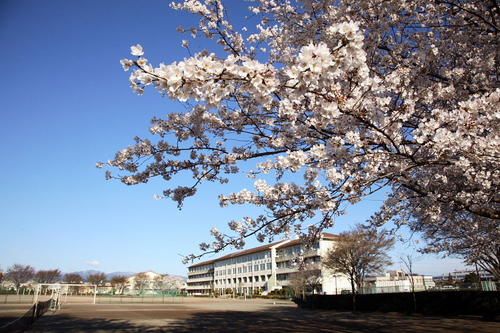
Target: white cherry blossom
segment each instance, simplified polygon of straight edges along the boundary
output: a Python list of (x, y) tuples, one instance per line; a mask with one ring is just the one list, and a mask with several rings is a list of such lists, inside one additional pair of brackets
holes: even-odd
[[(471, 261), (485, 263), (484, 254), (472, 243), (493, 245), (482, 249), (496, 248), (499, 257), (498, 233), (500, 214), (500, 89), (498, 75), (498, 9), (492, 1), (357, 0), (353, 1), (315, 0), (300, 2), (263, 0), (254, 2), (250, 10), (257, 19), (256, 26), (239, 31), (230, 23), (221, 0), (187, 0), (171, 4), (172, 8), (189, 12), (200, 17), (199, 26), (179, 29), (214, 42), (214, 53), (204, 51), (170, 64), (150, 64), (139, 44), (130, 49), (137, 60), (122, 60), (123, 68), (132, 70), (129, 78), (132, 89), (141, 95), (151, 85), (164, 96), (179, 101), (189, 101), (188, 110), (171, 111), (165, 118), (152, 120), (150, 131), (157, 140), (136, 138), (136, 143), (118, 153), (106, 166), (117, 170), (114, 175), (107, 169), (106, 177), (119, 179), (127, 185), (146, 183), (151, 178), (160, 177), (167, 181), (163, 196), (177, 202), (179, 206), (205, 182), (227, 183), (232, 175), (241, 173), (243, 165), (254, 165), (248, 176), (255, 179), (254, 188), (220, 196), (220, 205), (251, 204), (264, 208), (266, 214), (245, 217), (231, 222), (232, 236), (213, 229), (214, 242), (203, 244), (202, 251), (218, 252), (228, 246), (242, 247), (247, 237), (255, 236), (261, 242), (282, 234), (314, 238), (325, 228), (332, 226), (336, 217), (345, 213), (344, 207), (382, 189), (390, 192), (389, 198), (370, 222), (377, 225), (392, 221), (425, 235), (429, 242), (427, 250), (459, 253)], [(177, 174), (190, 173), (194, 179), (190, 185), (176, 185)]]
[(144, 55), (144, 52), (142, 46), (139, 44), (137, 44), (130, 47), (131, 51), (131, 55), (136, 56), (140, 56)]

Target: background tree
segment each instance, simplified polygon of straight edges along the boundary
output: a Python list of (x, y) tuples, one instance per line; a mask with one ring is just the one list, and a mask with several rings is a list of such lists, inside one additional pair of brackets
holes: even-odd
[(153, 287), (155, 290), (159, 290), (161, 291), (164, 289), (165, 285), (164, 277), (161, 275), (154, 277), (153, 283)]
[(411, 290), (412, 296), (413, 312), (417, 312), (417, 304), (415, 292), (415, 284), (413, 268), (413, 257), (410, 255), (406, 255), (408, 256), (402, 257), (400, 259), (404, 266), (403, 271), (409, 279), (410, 281)]
[(100, 286), (104, 285), (107, 280), (106, 274), (102, 272), (97, 272), (99, 273), (90, 274), (88, 277), (88, 282), (95, 285)]
[(15, 264), (10, 267), (7, 271), (5, 275), (5, 279), (12, 281), (15, 285), (17, 293), (19, 293), (20, 285), (27, 282), (33, 278), (35, 274), (35, 269), (29, 265), (25, 265)]
[(170, 279), (168, 275), (163, 277), (163, 289), (169, 291), (178, 291), (179, 289), (179, 281), (171, 278)]
[(313, 293), (317, 292), (320, 288), (322, 284), (322, 277), (321, 270), (316, 266), (310, 266), (291, 274), (290, 279), (290, 285), (294, 291), (295, 295), (300, 295), (304, 299), (307, 292)]
[(128, 281), (128, 279), (126, 276), (120, 275), (116, 275), (111, 279), (111, 283), (114, 289), (118, 290), (119, 295), (120, 294), (123, 294), (125, 287)]
[(481, 281), (480, 278), (477, 273), (473, 272), (472, 272), (465, 275), (463, 283), (467, 285), (475, 285), (476, 287), (480, 285)]
[(75, 284), (79, 284), (83, 283), (84, 279), (83, 278), (80, 274), (76, 273), (68, 273), (64, 275), (64, 282), (69, 283)]
[[(500, 15), (496, 1), (311, 0), (286, 3), (262, 0), (249, 9), (258, 23), (257, 28), (238, 30), (231, 24), (221, 0), (187, 0), (172, 4), (173, 9), (188, 11), (200, 17), (199, 26), (184, 30), (214, 41), (213, 52), (201, 51), (182, 61), (155, 67), (146, 60), (142, 45), (131, 46), (133, 59), (122, 59), (124, 70), (133, 69), (129, 79), (133, 90), (142, 95), (147, 86), (154, 86), (161, 94), (182, 102), (189, 101), (188, 112), (172, 112), (164, 119), (153, 118), (150, 130), (158, 139), (135, 138), (135, 144), (118, 152), (108, 163), (97, 163), (118, 170), (117, 176), (107, 169), (106, 178), (118, 178), (127, 185), (145, 183), (158, 176), (168, 181), (185, 172), (193, 176), (192, 184), (172, 184), (162, 193), (182, 206), (186, 198), (195, 195), (200, 184), (207, 181), (227, 183), (231, 175), (244, 172), (250, 177), (268, 176), (255, 180), (255, 189), (220, 196), (220, 204), (253, 204), (266, 209), (265, 213), (229, 222), (233, 235), (212, 228), (213, 242), (200, 244), (201, 251), (217, 252), (230, 245), (242, 248), (247, 237), (256, 236), (261, 242), (283, 233), (295, 233), (303, 237), (316, 238), (322, 229), (331, 227), (336, 216), (344, 213), (343, 207), (382, 189), (390, 191), (389, 197), (372, 221), (378, 225), (392, 221), (398, 225), (407, 225), (433, 239), (436, 227), (445, 235), (462, 226), (471, 234), (477, 230), (466, 226), (472, 221), (484, 225), (485, 230), (497, 228), (500, 217), (500, 138), (498, 71), (498, 24)], [(456, 250), (451, 247), (435, 247), (431, 250)]]
[(455, 285), (456, 281), (455, 280), (452, 276), (450, 272), (448, 275), (447, 282), (447, 284), (452, 286)]
[(486, 219), (474, 217), (470, 214), (461, 214), (461, 223), (446, 223), (442, 226), (438, 225), (423, 225), (420, 229), (428, 241), (429, 245), (423, 252), (442, 252), (459, 255), (465, 259), (466, 263), (472, 266), (478, 266), (495, 277), (495, 279), (500, 280), (500, 229), (497, 222), (496, 224)]
[(329, 250), (323, 262), (324, 266), (329, 269), (334, 273), (346, 274), (351, 284), (353, 307), (354, 312), (356, 309), (356, 294), (363, 286), (364, 277), (368, 274), (381, 272), (387, 266), (391, 264), (390, 258), (387, 253), (394, 244), (394, 240), (383, 232), (378, 232), (374, 229), (367, 229), (359, 224), (354, 230), (340, 233), (336, 242), (333, 248)]
[(52, 269), (50, 270), (41, 270), (37, 271), (34, 277), (34, 280), (40, 283), (54, 283), (58, 282), (61, 278), (61, 271), (58, 269)]
[(148, 286), (149, 282), (149, 278), (147, 273), (143, 272), (139, 273), (134, 276), (134, 288), (139, 291), (139, 294), (142, 294), (144, 289)]
[[(84, 279), (83, 278), (80, 274), (76, 273), (68, 273), (64, 275), (64, 282), (72, 284), (79, 284), (83, 283)], [(81, 293), (81, 288), (80, 288), (76, 286), (73, 286), (68, 289), (71, 290), (71, 293), (75, 292), (77, 293)]]

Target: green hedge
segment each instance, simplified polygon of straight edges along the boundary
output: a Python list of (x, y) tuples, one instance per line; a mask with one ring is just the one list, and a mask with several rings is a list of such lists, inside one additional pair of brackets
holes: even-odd
[[(416, 312), (428, 315), (480, 315), (487, 319), (494, 319), (499, 316), (500, 310), (500, 291), (427, 291), (427, 292), (416, 292)], [(413, 313), (413, 298), (411, 293), (386, 293), (384, 294), (361, 294), (356, 296), (356, 310), (369, 312), (373, 311)], [(309, 295), (304, 298), (306, 299), (296, 298), (293, 300), (301, 307), (315, 309), (329, 309), (341, 311), (352, 311), (352, 295)]]

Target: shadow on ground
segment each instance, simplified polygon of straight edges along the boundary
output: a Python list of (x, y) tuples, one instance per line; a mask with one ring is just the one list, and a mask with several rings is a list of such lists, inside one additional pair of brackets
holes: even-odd
[(0, 316), (0, 328), (5, 325), (19, 318), (19, 316)]
[(165, 332), (319, 332), (367, 333), (382, 332), (430, 332), (487, 332), (495, 333), (500, 332), (500, 322), (487, 322), (474, 319), (445, 318), (435, 317), (408, 316), (392, 313), (361, 313), (355, 314), (342, 312), (322, 311), (310, 311), (299, 309), (274, 309), (264, 312), (225, 311), (221, 312), (199, 312), (186, 315), (181, 319), (166, 315), (153, 318), (148, 317), (129, 319), (81, 318), (63, 314), (50, 315), (42, 318), (35, 324), (30, 332), (85, 332), (89, 331)]

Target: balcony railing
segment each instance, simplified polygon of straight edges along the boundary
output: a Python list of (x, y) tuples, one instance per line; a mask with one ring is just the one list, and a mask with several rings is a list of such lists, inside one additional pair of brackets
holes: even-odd
[(213, 287), (210, 285), (197, 285), (195, 286), (188, 286), (187, 285), (186, 290), (195, 290), (206, 289), (210, 289)]
[(298, 267), (284, 267), (280, 268), (277, 268), (276, 271), (277, 274), (289, 273), (293, 273), (298, 271)]
[(188, 276), (202, 274), (209, 273), (213, 273), (214, 269), (212, 268), (203, 270), (195, 271), (191, 271), (190, 273), (188, 270)]
[(192, 278), (188, 277), (188, 282), (198, 282), (207, 281), (211, 281), (213, 280), (213, 276), (207, 276), (209, 277), (204, 277)]
[(302, 254), (277, 254), (276, 257), (276, 262), (290, 261), (296, 259), (300, 256), (304, 257), (305, 258), (309, 257), (320, 256), (320, 252), (319, 249), (313, 249), (308, 251), (307, 251)]

